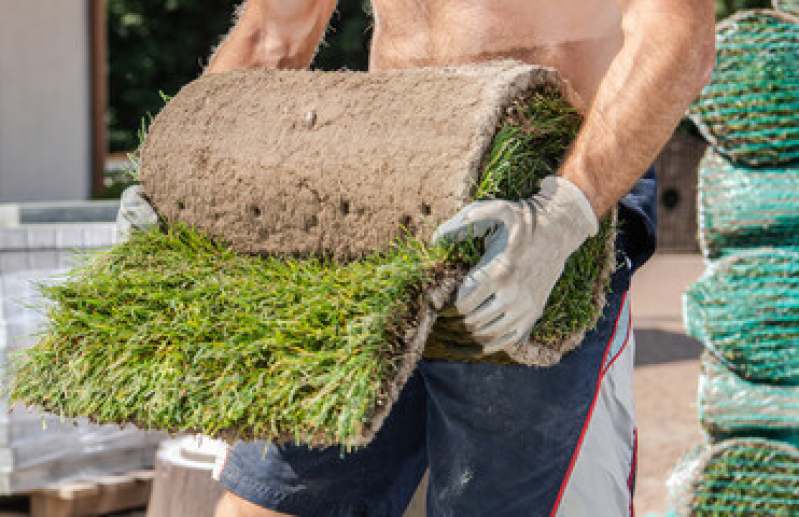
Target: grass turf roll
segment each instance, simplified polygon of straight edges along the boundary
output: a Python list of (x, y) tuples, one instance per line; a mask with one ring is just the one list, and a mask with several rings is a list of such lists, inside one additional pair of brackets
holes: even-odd
[(685, 324), (689, 334), (703, 341), (704, 345), (726, 366), (746, 380), (784, 385), (799, 385), (799, 253), (776, 249), (764, 248), (731, 255), (714, 263), (684, 295)]
[[(18, 359), (11, 384), (11, 399), (39, 406), (68, 417), (89, 416), (100, 422), (132, 422), (141, 427), (194, 432), (231, 439), (291, 440), (318, 445), (356, 445), (368, 443), (381, 424), (420, 357), (437, 310), (447, 301), (466, 269), (478, 259), (480, 243), (455, 247), (432, 247), (426, 244), (430, 223), (406, 226), (398, 240), (391, 225), (373, 241), (382, 250), (354, 249), (350, 239), (343, 248), (335, 242), (315, 253), (319, 241), (304, 240), (295, 248), (245, 253), (213, 233), (219, 220), (251, 216), (249, 208), (228, 202), (205, 230), (190, 227), (176, 216), (157, 231), (137, 234), (73, 273), (67, 282), (44, 289), (52, 302), (49, 327), (41, 343)], [(543, 81), (518, 90), (497, 112), (467, 199), (519, 198), (536, 192), (540, 179), (553, 172), (581, 122), (556, 83)], [(571, 257), (538, 326), (520, 356), (551, 363), (567, 352), (598, 319), (614, 261), (612, 221), (604, 220), (600, 232)], [(198, 204), (177, 205), (182, 193), (159, 203), (203, 218)], [(203, 148), (210, 170), (218, 171), (212, 153), (225, 151)], [(290, 241), (285, 236), (270, 242), (280, 248)], [(341, 212), (331, 215), (330, 228), (336, 228)], [(249, 227), (257, 237), (262, 221), (256, 221)], [(357, 216), (358, 203), (353, 201), (349, 211)], [(310, 179), (302, 178), (301, 190), (307, 190)], [(287, 75), (275, 74), (268, 79), (281, 81)], [(341, 206), (331, 193), (327, 203)], [(326, 215), (316, 221), (323, 228)]]
[(676, 469), (669, 482), (679, 515), (695, 517), (739, 516), (791, 516), (799, 514), (799, 501), (796, 497), (796, 488), (799, 483), (799, 450), (783, 442), (754, 438), (730, 440), (705, 448)]
[(713, 259), (742, 250), (761, 247), (785, 248), (799, 251), (799, 162), (785, 165), (753, 168), (734, 164), (709, 147), (700, 165), (699, 176), (699, 233), (702, 250), (705, 256)]
[[(773, 6), (775, 9), (795, 17), (799, 17), (799, 0), (773, 0)], [(795, 23), (799, 23), (799, 18), (796, 18)]]
[(775, 386), (770, 384), (750, 382), (742, 379), (716, 359), (709, 352), (702, 355), (699, 383), (699, 412), (701, 425), (716, 441), (736, 437), (754, 436), (774, 438), (799, 446), (799, 386)]
[(707, 140), (722, 154), (737, 163), (753, 166), (787, 163), (799, 159), (799, 127), (796, 123), (795, 114), (799, 104), (799, 28), (795, 17), (776, 11), (744, 11), (733, 16), (718, 25), (716, 32), (716, 65), (710, 82), (703, 90), (688, 112)]

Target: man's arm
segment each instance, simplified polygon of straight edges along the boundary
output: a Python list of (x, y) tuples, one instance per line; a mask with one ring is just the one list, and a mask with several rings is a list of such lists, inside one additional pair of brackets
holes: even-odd
[(585, 121), (569, 155), (559, 171), (560, 175), (580, 187), (598, 216), (603, 214), (631, 189), (633, 185), (654, 160), (658, 152), (668, 139), (690, 103), (710, 78), (714, 62), (714, 4), (712, 0), (621, 0), (624, 40), (622, 48), (605, 75), (589, 108)]
[(242, 8), (238, 21), (212, 57), (206, 73), (216, 73), (243, 68), (265, 67), (270, 68), (301, 69), (309, 67), (319, 42), (323, 35), (336, 4), (336, 0), (248, 0)]
[(467, 274), (457, 292), (453, 308), (485, 353), (514, 350), (525, 343), (569, 257), (587, 238), (597, 232), (598, 218), (627, 193), (653, 160), (690, 103), (710, 76), (714, 55), (714, 8), (712, 0), (622, 0), (624, 43), (598, 88), (580, 132), (557, 177), (545, 177), (538, 194), (529, 200), (514, 202), (496, 200), (472, 203), (437, 229), (435, 240), (459, 241), (474, 235), (485, 235), (486, 252), (480, 262)]

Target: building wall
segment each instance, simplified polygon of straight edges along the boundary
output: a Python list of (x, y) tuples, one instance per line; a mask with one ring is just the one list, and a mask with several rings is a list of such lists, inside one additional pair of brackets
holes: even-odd
[(89, 12), (87, 0), (0, 0), (0, 203), (9, 202), (87, 199), (90, 191), (91, 166)]

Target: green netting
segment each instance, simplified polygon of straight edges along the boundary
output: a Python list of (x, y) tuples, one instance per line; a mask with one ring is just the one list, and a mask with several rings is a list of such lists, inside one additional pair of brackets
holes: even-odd
[(795, 16), (799, 16), (799, 0), (773, 0), (773, 4), (774, 8), (784, 12)]
[(684, 295), (685, 324), (689, 334), (703, 341), (705, 345), (718, 359), (744, 379), (791, 385), (799, 384), (799, 252), (765, 248), (731, 255), (714, 263)]
[(681, 515), (717, 517), (728, 516), (799, 516), (799, 499), (796, 495), (799, 485), (799, 449), (778, 441), (753, 439), (729, 440), (700, 450), (676, 468), (669, 482), (676, 507)]
[(702, 356), (699, 383), (699, 413), (702, 426), (716, 440), (739, 436), (753, 436), (778, 438), (799, 447), (799, 386), (776, 386), (764, 383), (755, 383), (742, 379), (708, 353)]
[(774, 11), (748, 11), (732, 17), (718, 26), (716, 37), (717, 60), (712, 79), (692, 106), (689, 113), (704, 135), (722, 154), (739, 163), (754, 165), (785, 163), (799, 159), (799, 126), (796, 122), (796, 112), (799, 107), (799, 27), (791, 16)]
[(742, 249), (766, 246), (799, 250), (799, 162), (779, 167), (755, 168), (734, 164), (709, 148), (700, 164), (699, 183), (699, 233), (702, 250), (706, 257), (714, 258)]

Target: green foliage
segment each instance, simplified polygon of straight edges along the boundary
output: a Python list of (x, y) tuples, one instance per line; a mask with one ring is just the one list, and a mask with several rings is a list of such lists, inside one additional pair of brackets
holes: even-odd
[[(177, 225), (136, 235), (73, 273), (65, 283), (43, 288), (52, 305), (47, 332), (41, 343), (17, 357), (9, 384), (11, 400), (37, 405), (67, 417), (89, 416), (100, 422), (133, 422), (142, 427), (194, 432), (231, 438), (295, 439), (305, 442), (356, 445), (377, 411), (386, 405), (400, 366), (407, 359), (406, 330), (416, 324), (424, 290), (446, 278), (457, 278), (480, 257), (474, 245), (432, 247), (409, 236), (386, 251), (346, 262), (322, 257), (288, 258), (240, 255), (196, 231)], [(496, 137), (486, 162), (485, 178), (477, 185), (473, 198), (517, 197), (535, 192), (539, 179), (553, 171), (576, 131), (581, 119), (564, 103), (538, 93), (508, 116)], [(577, 252), (553, 295), (557, 309), (547, 308), (543, 323), (533, 332), (545, 339), (555, 339), (572, 328), (559, 329), (560, 323), (591, 325), (585, 314), (598, 312), (592, 296), (607, 255), (602, 241), (597, 248), (588, 245)]]
[(199, 0), (107, 0), (109, 64), (108, 71), (109, 93), (109, 135), (111, 151), (131, 151), (138, 144), (137, 133), (142, 117), (149, 113), (156, 114), (162, 105), (158, 90), (174, 94), (182, 85), (198, 76), (212, 50), (230, 26), (238, 0), (224, 0), (216, 2), (205, 2)]
[[(138, 143), (137, 134), (141, 119), (149, 113), (155, 115), (162, 105), (159, 90), (173, 95), (186, 83), (196, 78), (202, 71), (213, 50), (231, 26), (236, 8), (243, 0), (224, 0), (211, 2), (200, 0), (106, 0), (108, 19), (109, 138), (111, 151), (132, 151)], [(314, 64), (315, 68), (364, 70), (367, 64), (370, 20), (363, 8), (362, 0), (341, 0), (325, 41)]]
[(716, 0), (716, 16), (717, 20), (721, 20), (733, 14), (738, 11), (752, 9), (766, 9), (770, 8), (772, 3), (771, 0)]
[(343, 69), (364, 71), (368, 69), (369, 46), (371, 39), (372, 23), (369, 0), (339, 0), (336, 11), (333, 16), (323, 41), (318, 50), (313, 63), (312, 68), (320, 70), (338, 70)]

